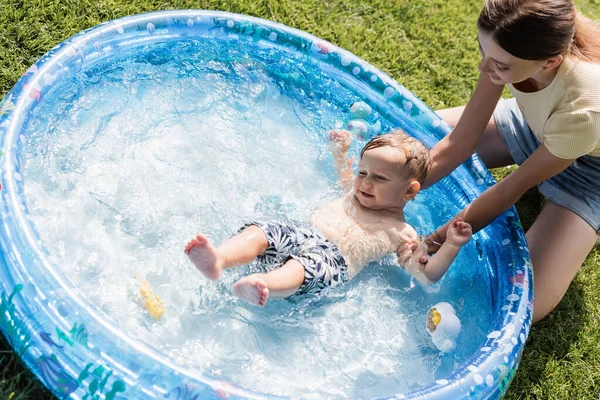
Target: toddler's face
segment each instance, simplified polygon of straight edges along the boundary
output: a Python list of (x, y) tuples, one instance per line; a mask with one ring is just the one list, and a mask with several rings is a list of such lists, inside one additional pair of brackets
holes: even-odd
[(394, 211), (398, 208), (402, 209), (407, 200), (405, 196), (410, 183), (415, 179), (409, 179), (405, 170), (406, 158), (404, 152), (400, 149), (387, 146), (367, 150), (363, 155), (358, 167), (358, 172), (354, 181), (354, 194), (362, 206), (376, 210), (387, 210)]

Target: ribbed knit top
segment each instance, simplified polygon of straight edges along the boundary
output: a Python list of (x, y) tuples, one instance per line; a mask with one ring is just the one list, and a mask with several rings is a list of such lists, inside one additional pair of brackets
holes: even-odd
[(588, 62), (570, 57), (565, 57), (559, 68), (557, 74), (549, 86), (536, 92), (521, 92), (512, 85), (508, 85), (510, 90), (516, 99), (517, 103), (529, 126), (540, 142), (544, 144), (550, 152), (558, 157), (568, 159), (574, 159), (587, 154), (600, 157), (600, 64)]

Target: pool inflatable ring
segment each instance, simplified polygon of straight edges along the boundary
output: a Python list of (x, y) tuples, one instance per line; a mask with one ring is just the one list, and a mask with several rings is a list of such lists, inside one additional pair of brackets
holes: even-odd
[[(157, 12), (132, 16), (108, 22), (80, 33), (57, 45), (26, 71), (0, 104), (1, 176), (0, 203), (2, 256), (0, 260), (0, 328), (7, 339), (29, 368), (58, 398), (156, 398), (179, 399), (239, 397), (248, 398), (271, 397), (226, 382), (190, 372), (151, 347), (131, 338), (85, 298), (49, 258), (31, 221), (24, 195), (20, 153), (28, 120), (36, 111), (36, 106), (58, 81), (68, 79), (97, 60), (107, 49), (157, 41), (199, 39), (210, 33), (211, 37), (244, 40), (248, 46), (273, 46), (309, 58), (345, 84), (365, 88), (372, 110), (356, 105), (349, 119), (358, 120), (373, 132), (375, 111), (403, 125), (431, 147), (450, 129), (431, 110), (405, 88), (372, 66), (344, 50), (306, 33), (272, 22), (231, 13), (194, 10)], [(532, 278), (527, 246), (515, 209), (511, 208), (481, 233), (484, 245), (480, 250), (494, 259), (489, 271), (493, 318), (487, 338), (472, 357), (448, 376), (409, 393), (396, 394), (396, 398), (440, 399), (445, 398), (497, 398), (503, 395), (516, 370), (531, 323), (532, 299)], [(448, 196), (463, 207), (495, 181), (474, 156), (444, 181), (454, 189)], [(281, 79), (301, 86), (307, 78), (288, 70), (281, 73)]]

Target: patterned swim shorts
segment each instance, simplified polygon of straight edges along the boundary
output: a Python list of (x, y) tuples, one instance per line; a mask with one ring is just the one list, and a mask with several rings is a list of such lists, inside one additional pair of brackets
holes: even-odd
[(347, 280), (347, 265), (337, 247), (326, 239), (317, 229), (308, 224), (292, 220), (279, 221), (257, 222), (247, 223), (240, 231), (249, 226), (257, 226), (264, 232), (267, 237), (269, 245), (264, 254), (257, 257), (257, 265), (265, 272), (279, 268), (290, 259), (294, 259), (303, 265), (305, 272), (305, 281), (294, 295), (299, 295), (309, 293), (317, 293), (328, 287), (337, 285)]

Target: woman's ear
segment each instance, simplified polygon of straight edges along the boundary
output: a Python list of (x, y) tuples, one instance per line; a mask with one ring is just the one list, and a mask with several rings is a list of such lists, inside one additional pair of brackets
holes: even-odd
[(421, 185), (417, 180), (413, 180), (411, 181), (410, 181), (405, 194), (402, 198), (406, 201), (409, 201), (414, 199), (420, 190), (421, 186)]
[(546, 61), (543, 67), (546, 70), (555, 68), (560, 65), (563, 59), (563, 55), (557, 55), (546, 60)]

